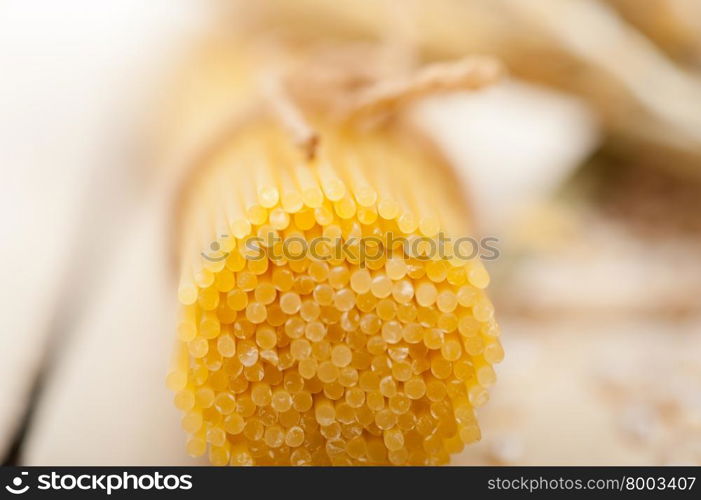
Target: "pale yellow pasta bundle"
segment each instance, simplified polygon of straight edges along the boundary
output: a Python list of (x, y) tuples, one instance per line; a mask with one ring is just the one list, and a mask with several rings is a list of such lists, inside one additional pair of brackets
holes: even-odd
[(178, 331), (179, 358), (167, 380), (183, 417), (182, 426), (189, 436), (186, 450), (194, 457), (208, 452), (212, 464), (335, 464), (440, 464), (481, 436), (473, 410), (488, 401), (487, 388), (496, 380), (492, 365), (503, 357), (491, 303), (483, 291), (490, 280), (480, 260), (435, 253), (431, 244), (442, 231), (457, 235), (466, 216), (439, 159), (388, 130), (359, 131), (322, 129), (320, 150), (314, 160), (305, 160), (276, 125), (264, 120), (241, 131), (219, 150), (190, 189), (183, 215), (181, 276), (178, 294), (182, 307)]

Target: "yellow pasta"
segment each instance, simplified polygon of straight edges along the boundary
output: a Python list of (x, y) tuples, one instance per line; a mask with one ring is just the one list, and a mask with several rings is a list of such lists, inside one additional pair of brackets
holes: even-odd
[(350, 127), (320, 126), (320, 152), (311, 160), (297, 151), (276, 124), (263, 118), (237, 132), (201, 168), (201, 175), (189, 186), (181, 217), (179, 298), (181, 309), (177, 338), (177, 359), (167, 381), (183, 414), (182, 426), (187, 436), (186, 451), (193, 456), (207, 455), (214, 465), (425, 465), (449, 463), (450, 456), (481, 437), (474, 410), (488, 400), (487, 388), (496, 381), (492, 366), (504, 357), (493, 307), (484, 291), (490, 279), (481, 262), (437, 255), (429, 241), (443, 231), (454, 238), (465, 233), (455, 222), (469, 219), (442, 162), (427, 149), (383, 126), (364, 132)]

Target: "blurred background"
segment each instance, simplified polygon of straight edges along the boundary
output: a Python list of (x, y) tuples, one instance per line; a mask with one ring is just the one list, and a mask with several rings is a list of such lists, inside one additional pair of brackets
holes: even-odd
[(500, 258), (487, 264), (493, 278), (491, 287), (506, 353), (490, 403), (478, 412), (484, 438), (457, 457), (455, 464), (701, 464), (701, 0), (264, 0), (257, 2), (173, 0), (91, 2), (83, 0), (0, 0), (0, 251), (3, 264), (0, 276), (0, 455), (6, 464), (189, 464), (177, 412), (163, 383), (175, 333), (175, 286), (168, 266), (169, 192), (182, 150), (177, 134), (166, 134), (185, 66), (198, 75), (189, 55), (214, 33), (256, 37), (274, 33), (305, 41), (382, 43), (389, 36), (404, 36), (419, 61), (449, 60), (476, 53), (500, 57), (510, 73), (505, 82), (483, 91), (435, 96), (417, 103), (411, 112), (452, 162), (472, 205), (480, 234), (499, 238)]

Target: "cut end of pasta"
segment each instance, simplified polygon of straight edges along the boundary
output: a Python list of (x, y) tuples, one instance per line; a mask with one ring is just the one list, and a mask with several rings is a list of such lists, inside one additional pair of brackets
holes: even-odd
[(385, 131), (358, 132), (321, 129), (322, 142), (314, 161), (310, 161), (272, 125), (266, 123), (244, 130), (225, 145), (189, 189), (181, 220), (178, 345), (176, 360), (167, 380), (187, 434), (187, 452), (193, 456), (207, 455), (214, 465), (429, 465), (449, 463), (450, 457), (481, 437), (474, 410), (488, 401), (488, 387), (496, 381), (492, 365), (503, 358), (493, 307), (484, 291), (490, 279), (479, 258), (459, 255), (460, 245), (438, 245), (439, 237), (463, 235), (466, 227), (462, 206), (452, 195), (454, 187), (435, 157)]

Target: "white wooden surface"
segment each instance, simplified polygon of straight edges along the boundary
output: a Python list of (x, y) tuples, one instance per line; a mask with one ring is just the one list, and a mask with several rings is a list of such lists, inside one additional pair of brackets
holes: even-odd
[[(135, 163), (134, 131), (147, 103), (153, 101), (155, 80), (171, 51), (198, 20), (199, 8), (187, 0), (143, 2), (127, 0), (117, 2), (12, 0), (0, 2), (0, 237), (0, 318), (0, 456), (4, 454), (25, 405), (27, 394), (56, 315), (70, 267), (87, 272), (89, 262), (70, 262), (77, 255), (95, 264), (101, 256), (80, 255), (81, 248), (100, 248), (85, 239), (96, 238), (82, 230), (83, 225), (100, 228), (100, 221), (90, 220), (110, 212), (108, 204), (128, 206), (134, 193), (123, 190), (139, 186), (139, 171), (146, 167)], [(110, 220), (103, 220), (101, 237), (110, 247)], [(86, 307), (91, 297), (84, 297), (78, 307)], [(106, 197), (94, 192), (109, 186)]]
[(106, 263), (105, 281), (98, 291), (94, 305), (77, 324), (65, 353), (53, 375), (42, 399), (23, 459), (26, 464), (74, 465), (78, 464), (115, 465), (123, 464), (144, 465), (191, 463), (184, 454), (184, 437), (179, 428), (179, 414), (173, 410), (171, 395), (164, 385), (173, 347), (175, 304), (167, 251), (162, 200), (156, 199), (132, 220), (129, 232), (112, 259)]

